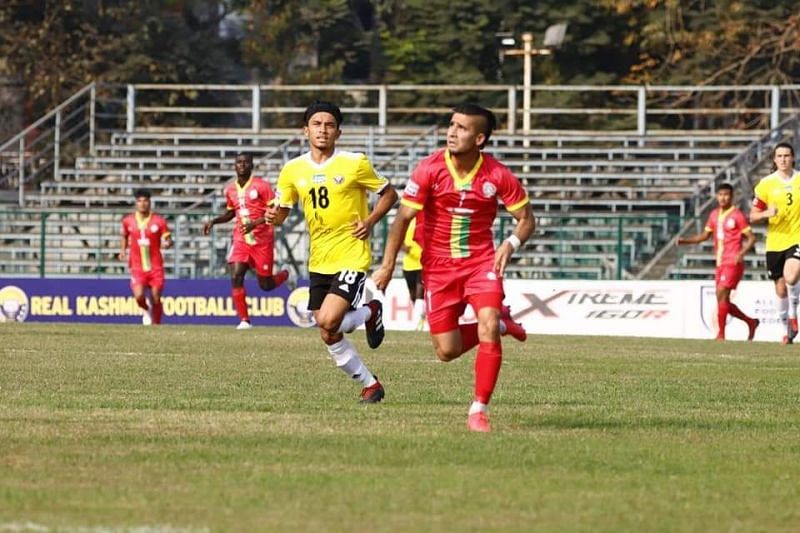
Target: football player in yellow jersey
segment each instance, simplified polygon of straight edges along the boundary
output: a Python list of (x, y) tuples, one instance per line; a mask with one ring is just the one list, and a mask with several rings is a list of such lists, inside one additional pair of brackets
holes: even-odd
[[(302, 205), (310, 237), (309, 270), (310, 280), (308, 309), (312, 310), (323, 341), (338, 367), (355, 380), (364, 384), (359, 400), (364, 403), (377, 403), (385, 396), (383, 386), (364, 364), (356, 348), (343, 336), (364, 323), (367, 333), (367, 342), (372, 349), (377, 348), (383, 340), (382, 305), (377, 299), (357, 308), (363, 294), (367, 271), (371, 264), (369, 237), (372, 228), (390, 209), (397, 199), (397, 193), (385, 178), (377, 174), (364, 154), (337, 150), (335, 144), (341, 134), (342, 113), (334, 103), (318, 101), (309, 106), (304, 112), (304, 133), (309, 143), (310, 151), (284, 164), (278, 179), (275, 206), (265, 217), (269, 224), (282, 224), (293, 205), (298, 202)], [(370, 213), (367, 192), (379, 194), (379, 199)]]
[(424, 289), (421, 274), (422, 269), (421, 260), (422, 248), (420, 243), (421, 239), (422, 226), (419, 222), (422, 215), (421, 210), (408, 226), (402, 247), (404, 254), (402, 269), (413, 307), (413, 322), (418, 331), (423, 330), (425, 322), (425, 310)]
[(783, 344), (791, 344), (798, 331), (797, 316), (798, 298), (800, 294), (800, 249), (798, 245), (800, 241), (800, 173), (794, 169), (795, 159), (795, 151), (791, 144), (779, 143), (775, 148), (773, 154), (773, 172), (759, 181), (754, 190), (754, 198), (750, 213), (750, 223), (767, 223), (766, 258), (768, 274), (775, 284), (775, 290), (779, 300), (779, 316), (787, 326), (787, 331), (783, 339)]

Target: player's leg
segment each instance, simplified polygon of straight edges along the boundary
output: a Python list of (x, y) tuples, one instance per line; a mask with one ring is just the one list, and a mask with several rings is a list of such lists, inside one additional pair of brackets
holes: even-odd
[(260, 288), (265, 291), (271, 291), (278, 287), (287, 281), (289, 277), (289, 271), (284, 269), (273, 275), (274, 258), (272, 244), (268, 246), (250, 246), (248, 264), (256, 273), (258, 283)]
[(479, 344), (474, 366), (475, 379), (474, 390), (474, 397), (468, 413), (468, 428), (472, 431), (486, 432), (490, 430), (487, 409), (497, 382), (502, 361), (502, 345), (500, 341), (500, 316), (503, 294), (495, 292), (469, 295), (469, 304), (475, 309), (478, 319), (478, 332)]
[(753, 340), (756, 330), (760, 323), (758, 319), (751, 318), (742, 311), (730, 298), (730, 293), (738, 287), (738, 284), (742, 277), (744, 272), (744, 264), (726, 267), (728, 271), (724, 282), (720, 281), (718, 283), (717, 298), (720, 303), (720, 286), (728, 291), (725, 297), (727, 304), (727, 308), (730, 315), (745, 322), (748, 326), (748, 340)]
[(310, 286), (309, 309), (313, 311), (322, 339), (337, 367), (354, 380), (364, 385), (360, 395), (360, 401), (367, 403), (376, 403), (383, 399), (385, 392), (381, 384), (363, 362), (358, 352), (351, 342), (345, 338), (340, 328), (344, 317), (352, 310), (353, 302), (359, 301), (363, 294), (363, 283), (354, 285), (345, 296), (340, 293), (345, 291), (338, 286), (338, 275), (328, 275), (312, 273)]
[(374, 299), (359, 307), (354, 307), (362, 299), (367, 273), (358, 271), (345, 270), (331, 276), (330, 292), (339, 296), (350, 303), (350, 308), (342, 315), (336, 318), (337, 324), (331, 323), (331, 327), (335, 326), (335, 330), (340, 333), (350, 333), (360, 326), (365, 325), (367, 341), (370, 348), (375, 349), (380, 346), (385, 335), (385, 331), (382, 319), (382, 304), (379, 300)]
[(718, 340), (725, 340), (725, 329), (729, 312), (730, 300), (730, 289), (719, 284), (719, 274), (716, 290), (716, 294), (718, 306), (717, 312), (718, 330), (716, 338)]
[(163, 292), (164, 282), (164, 277), (163, 270), (159, 272), (154, 272), (150, 280), (150, 287), (152, 302), (152, 323), (157, 325), (161, 324), (163, 313), (163, 307), (161, 299), (161, 296)]
[(152, 321), (150, 311), (146, 296), (147, 282), (143, 272), (131, 272), (132, 276), (130, 286), (132, 294), (137, 304), (143, 311), (142, 321), (143, 325), (150, 325)]
[[(766, 254), (766, 263), (768, 276), (774, 283), (777, 305), (777, 312), (779, 319), (785, 328), (788, 328), (788, 302), (786, 286), (783, 278), (784, 258), (783, 252), (768, 251)], [(783, 343), (786, 344), (790, 342), (788, 334), (783, 336)]]
[(235, 262), (230, 263), (231, 271), (232, 297), (240, 322), (236, 329), (249, 329), (251, 326), (248, 308), (246, 300), (246, 291), (244, 285), (244, 279), (249, 267), (246, 262)]
[(785, 257), (782, 274), (786, 285), (786, 290), (788, 301), (788, 319), (787, 336), (793, 340), (798, 331), (798, 321), (797, 317), (798, 311), (798, 301), (800, 297), (800, 263), (799, 248), (796, 246), (786, 252)]
[(425, 316), (424, 284), (422, 283), (421, 270), (408, 271), (409, 276), (406, 279), (413, 308), (412, 315), (412, 319), (416, 329), (421, 330), (424, 328)]

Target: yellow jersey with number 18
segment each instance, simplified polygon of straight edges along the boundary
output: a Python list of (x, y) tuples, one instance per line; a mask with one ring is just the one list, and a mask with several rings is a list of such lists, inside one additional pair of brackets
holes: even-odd
[(385, 178), (377, 174), (365, 154), (340, 150), (336, 150), (323, 164), (317, 164), (312, 159), (310, 153), (306, 153), (286, 163), (280, 173), (277, 184), (277, 206), (289, 208), (299, 201), (303, 210), (310, 238), (309, 271), (322, 274), (334, 274), (343, 270), (367, 271), (372, 263), (369, 240), (361, 240), (352, 236), (353, 223), (368, 218), (368, 192), (381, 193), (389, 183)]
[(783, 251), (795, 245), (800, 243), (800, 204), (800, 172), (794, 171), (791, 179), (784, 179), (777, 171), (761, 179), (754, 189), (754, 206), (764, 210), (772, 206), (777, 207), (777, 215), (768, 219), (767, 237), (765, 245), (766, 251)]

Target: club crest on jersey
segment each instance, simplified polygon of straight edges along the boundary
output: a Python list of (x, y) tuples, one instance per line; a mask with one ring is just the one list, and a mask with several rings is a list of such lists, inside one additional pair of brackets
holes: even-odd
[(482, 192), (485, 197), (488, 198), (494, 197), (496, 194), (497, 190), (495, 186), (491, 183), (487, 182), (483, 184), (482, 188)]
[(497, 276), (495, 272), (489, 271), (486, 275), (488, 279), (493, 281), (497, 280)]
[(415, 181), (411, 180), (409, 180), (405, 188), (405, 194), (409, 196), (416, 196), (419, 191), (419, 186)]
[(150, 227), (150, 231), (153, 233), (157, 233), (159, 228), (157, 224), (152, 224)]
[(258, 191), (255, 189), (251, 189), (248, 194), (250, 199), (254, 200), (258, 198)]
[(344, 182), (344, 176), (342, 175), (338, 175), (334, 177), (333, 180), (335, 184), (340, 185)]
[(729, 220), (726, 220), (725, 225), (727, 228), (732, 229), (735, 227), (735, 220), (731, 219), (727, 219)]
[(316, 174), (312, 176), (312, 183), (315, 184), (324, 184), (326, 181), (326, 175), (324, 174)]

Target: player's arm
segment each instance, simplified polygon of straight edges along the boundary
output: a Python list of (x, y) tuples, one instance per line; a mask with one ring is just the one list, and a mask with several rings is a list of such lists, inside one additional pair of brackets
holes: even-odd
[(162, 245), (164, 249), (169, 249), (173, 247), (174, 243), (171, 232), (170, 232), (168, 227), (164, 221), (163, 232), (162, 237), (163, 245)]
[(745, 239), (742, 245), (742, 249), (739, 253), (737, 257), (737, 263), (742, 263), (746, 254), (750, 252), (754, 248), (756, 240), (756, 237), (754, 233), (750, 228), (746, 228), (743, 232)]
[(203, 227), (203, 234), (208, 235), (212, 227), (217, 224), (226, 223), (234, 219), (235, 217), (235, 210), (228, 208), (225, 213), (222, 214), (205, 223)]
[(264, 219), (267, 224), (276, 225), (281, 225), (285, 221), (288, 216), (290, 212), (290, 208), (281, 206), (276, 206), (269, 208), (265, 214)]
[(535, 229), (535, 221), (530, 202), (526, 202), (522, 207), (508, 211), (515, 219), (517, 223), (511, 236), (504, 240), (495, 252), (495, 261), (494, 268), (498, 276), (503, 276), (506, 266), (511, 256), (519, 247), (523, 243), (532, 235)]
[(753, 201), (749, 214), (749, 219), (750, 223), (761, 223), (778, 214), (777, 207), (774, 205), (770, 206), (763, 200), (756, 195)]
[(366, 220), (354, 222), (352, 235), (357, 238), (363, 240), (369, 237), (372, 227), (390, 210), (397, 200), (398, 196), (396, 190), (388, 183), (379, 193), (379, 199), (372, 211)]
[(705, 228), (704, 231), (696, 235), (690, 236), (691, 237), (679, 238), (677, 240), (677, 245), (697, 244), (703, 242), (707, 240), (711, 237), (713, 233), (711, 229)]
[(378, 270), (372, 274), (372, 278), (379, 290), (385, 290), (391, 279), (395, 266), (397, 255), (404, 239), (408, 226), (413, 218), (417, 215), (418, 210), (405, 203), (401, 203), (399, 207), (394, 220), (389, 230), (382, 263)]
[(127, 260), (127, 254), (129, 242), (128, 241), (128, 235), (124, 232), (121, 237), (121, 248), (118, 254), (118, 259), (123, 262)]

